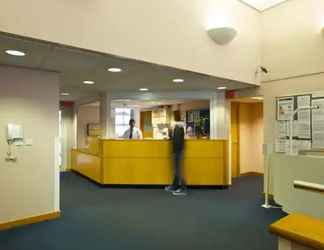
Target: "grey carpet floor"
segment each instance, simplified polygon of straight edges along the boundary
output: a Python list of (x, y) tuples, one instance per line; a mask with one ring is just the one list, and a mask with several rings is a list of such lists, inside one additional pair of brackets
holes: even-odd
[(268, 232), (268, 227), (271, 223), (286, 215), (279, 210), (266, 210), (260, 207), (262, 203), (262, 177), (242, 177), (235, 180), (232, 189), (189, 189), (189, 195), (185, 197), (175, 197), (159, 188), (121, 188), (101, 187), (73, 173), (64, 173), (61, 178), (61, 199), (62, 219), (26, 226), (8, 231), (0, 232), (0, 250), (177, 250), (183, 249), (195, 250), (277, 250), (277, 239)]

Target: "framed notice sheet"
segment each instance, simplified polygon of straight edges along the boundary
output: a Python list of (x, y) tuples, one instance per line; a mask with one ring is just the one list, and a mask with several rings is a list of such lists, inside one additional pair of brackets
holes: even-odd
[[(295, 110), (302, 107), (310, 107), (312, 103), (312, 94), (306, 94), (304, 95), (300, 95), (284, 97), (279, 97), (276, 99), (277, 103), (276, 109), (277, 107), (276, 138), (275, 152), (289, 152), (290, 121), (290, 120)], [(301, 109), (294, 117), (292, 126), (293, 132), (293, 148), (294, 152), (298, 152), (298, 150), (305, 149), (310, 149), (312, 141), (312, 124), (311, 120), (312, 114), (310, 109)]]
[[(312, 136), (311, 131), (311, 111), (312, 110), (308, 109), (307, 110), (303, 110), (298, 112), (297, 114), (297, 118), (294, 122), (294, 135), (297, 139), (310, 140)], [(296, 97), (297, 99), (297, 108), (304, 107), (310, 107), (311, 105), (311, 95), (301, 95)]]
[(285, 121), (289, 120), (294, 110), (294, 97), (279, 97), (281, 98), (277, 98), (277, 120), (280, 121)]
[(312, 131), (313, 147), (316, 148), (323, 148), (324, 146), (324, 97), (318, 97), (312, 99), (312, 105), (317, 107), (318, 105), (319, 109), (314, 109), (312, 112)]

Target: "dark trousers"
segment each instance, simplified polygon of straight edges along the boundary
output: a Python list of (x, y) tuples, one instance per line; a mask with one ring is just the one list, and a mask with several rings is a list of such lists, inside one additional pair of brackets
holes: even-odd
[(182, 165), (183, 155), (183, 151), (173, 152), (173, 159), (174, 175), (174, 179), (172, 185), (175, 189), (176, 188), (184, 187), (185, 185), (182, 175)]

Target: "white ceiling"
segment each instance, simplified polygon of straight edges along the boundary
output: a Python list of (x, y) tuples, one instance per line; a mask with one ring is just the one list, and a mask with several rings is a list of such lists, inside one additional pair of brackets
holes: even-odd
[[(182, 70), (121, 57), (94, 52), (36, 40), (33, 40), (4, 33), (0, 33), (0, 64), (20, 66), (44, 70), (56, 71), (61, 73), (60, 91), (70, 93), (70, 96), (61, 96), (61, 100), (73, 100), (98, 96), (100, 93), (107, 92), (113, 93), (113, 97), (118, 98), (135, 98), (140, 95), (144, 99), (156, 99), (167, 98), (175, 93), (189, 93), (189, 96), (195, 96), (195, 93), (215, 91), (220, 86), (225, 86), (229, 89), (238, 89), (252, 87), (248, 84), (215, 77), (198, 73)], [(14, 49), (24, 51), (27, 55), (23, 57), (8, 56), (4, 51), (8, 49)], [(110, 67), (119, 67), (124, 70), (120, 73), (111, 73), (106, 70)], [(182, 84), (176, 84), (171, 81), (175, 78), (182, 78), (186, 81)], [(87, 85), (83, 84), (83, 80), (92, 80), (97, 83), (94, 85)], [(151, 92), (143, 94), (138, 91), (139, 88), (149, 88)], [(180, 99), (176, 95), (174, 99)]]
[(259, 11), (263, 11), (274, 6), (283, 2), (287, 1), (289, 0), (239, 0), (241, 1), (259, 10)]

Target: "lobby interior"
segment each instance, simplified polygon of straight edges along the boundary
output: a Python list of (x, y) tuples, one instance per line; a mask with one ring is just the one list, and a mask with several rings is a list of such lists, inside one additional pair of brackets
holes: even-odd
[[(189, 4), (183, 0), (169, 1), (119, 1), (115, 0), (79, 1), (31, 1), (5, 0), (0, 10), (0, 128), (0, 219), (0, 249), (12, 250), (63, 249), (212, 249), (287, 250), (324, 249), (324, 82), (324, 2), (320, 0), (192, 0)], [(187, 196), (175, 196), (163, 190), (173, 179), (170, 128), (179, 120), (185, 129), (185, 148), (182, 165), (182, 172), (187, 185)], [(144, 136), (140, 140), (124, 137), (131, 118)]]

